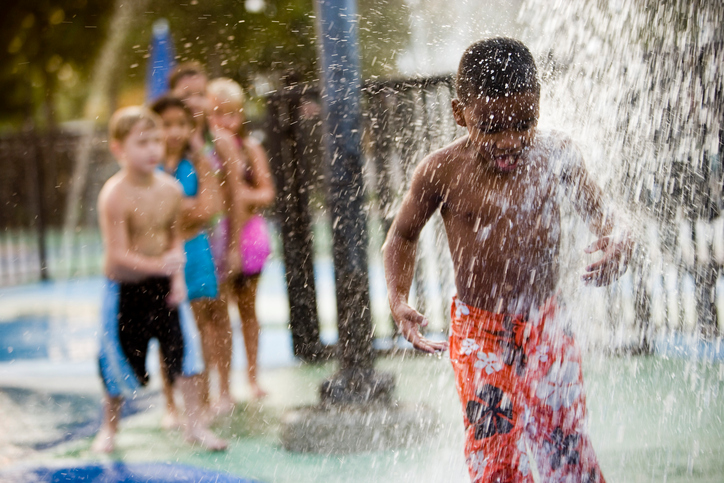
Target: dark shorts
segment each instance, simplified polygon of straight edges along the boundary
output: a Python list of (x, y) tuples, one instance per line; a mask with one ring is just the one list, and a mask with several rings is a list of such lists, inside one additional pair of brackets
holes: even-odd
[(158, 340), (169, 380), (173, 382), (181, 374), (188, 376), (200, 373), (203, 369), (194, 321), (187, 302), (177, 308), (169, 306), (166, 301), (170, 288), (170, 280), (166, 278), (149, 278), (139, 283), (120, 283), (109, 281), (104, 295), (99, 360), (101, 374), (107, 391), (112, 396), (131, 396), (137, 389), (147, 384), (149, 377), (146, 365), (149, 342), (154, 338)]
[(168, 306), (166, 299), (170, 290), (170, 282), (168, 278), (150, 278), (138, 283), (120, 283), (118, 323), (119, 329), (119, 343), (124, 354), (140, 383), (145, 386), (149, 379), (146, 367), (146, 358), (150, 340), (154, 338), (158, 340), (160, 348), (165, 364), (169, 381), (173, 382), (182, 371), (182, 364), (184, 352), (184, 341), (177, 308)]

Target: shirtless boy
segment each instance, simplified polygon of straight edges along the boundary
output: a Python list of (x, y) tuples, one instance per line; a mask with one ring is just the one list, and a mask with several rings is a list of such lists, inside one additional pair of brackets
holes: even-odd
[(92, 445), (92, 451), (108, 453), (114, 451), (123, 398), (132, 396), (149, 381), (145, 364), (149, 339), (158, 338), (168, 378), (183, 393), (187, 419), (184, 424), (185, 439), (209, 450), (224, 450), (227, 444), (208, 429), (203, 413), (197, 381), (203, 366), (199, 349), (192, 335), (194, 324), (186, 298), (186, 289), (183, 273), (185, 259), (178, 221), (182, 199), (181, 189), (175, 180), (157, 169), (164, 156), (164, 140), (161, 121), (156, 114), (143, 107), (128, 107), (118, 111), (112, 116), (109, 127), (110, 150), (121, 166), (121, 170), (107, 181), (100, 193), (98, 203), (99, 218), (105, 251), (104, 270), (108, 280), (104, 296), (99, 364), (105, 390), (103, 420), (101, 428)]
[[(464, 52), (457, 74), (457, 98), (451, 102), (455, 120), (468, 134), (426, 157), (415, 170), (410, 188), (392, 226), (385, 245), (384, 259), (391, 312), (403, 335), (418, 349), (430, 353), (449, 349), (458, 391), (464, 411), (466, 461), (473, 482), (604, 481), (585, 426), (586, 413), (580, 355), (565, 324), (569, 322), (556, 295), (559, 278), (560, 202), (566, 197), (598, 238), (585, 252), (602, 251), (602, 258), (586, 268), (582, 281), (599, 286), (612, 282), (625, 271), (633, 246), (632, 237), (603, 201), (603, 194), (587, 173), (581, 155), (569, 139), (558, 133), (537, 131), (540, 90), (534, 61), (526, 46), (512, 39), (496, 38), (475, 43)], [(426, 318), (408, 304), (418, 237), (425, 224), (438, 208), (443, 219), (454, 265), (457, 294), (452, 303), (450, 344), (424, 338), (418, 328), (427, 324)]]

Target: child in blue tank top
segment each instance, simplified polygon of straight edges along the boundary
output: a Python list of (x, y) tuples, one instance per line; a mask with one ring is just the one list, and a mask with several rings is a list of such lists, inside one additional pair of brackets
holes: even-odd
[[(194, 126), (192, 113), (180, 98), (165, 96), (157, 100), (151, 108), (163, 119), (166, 143), (166, 158), (161, 168), (176, 179), (181, 185), (184, 196), (181, 213), (181, 234), (183, 238), (186, 257), (185, 275), (188, 291), (188, 297), (199, 326), (203, 326), (209, 311), (206, 306), (213, 303), (219, 293), (214, 264), (207, 231), (209, 224), (220, 208), (219, 189), (212, 174), (208, 161), (202, 152), (202, 146), (194, 146), (192, 133)], [(170, 385), (164, 379), (164, 391), (167, 403), (167, 413), (164, 419), (164, 427), (176, 427), (178, 416)]]

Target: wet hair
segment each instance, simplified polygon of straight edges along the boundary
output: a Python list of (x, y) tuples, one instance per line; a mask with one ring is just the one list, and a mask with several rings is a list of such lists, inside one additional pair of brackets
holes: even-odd
[(239, 106), (243, 106), (244, 102), (244, 93), (242, 87), (232, 79), (224, 77), (220, 77), (210, 81), (207, 86), (207, 93), (221, 101), (237, 103)]
[(182, 78), (199, 75), (208, 76), (202, 64), (196, 61), (189, 61), (180, 64), (174, 68), (169, 77), (168, 83), (171, 90), (175, 89)]
[(464, 105), (473, 99), (487, 96), (496, 98), (512, 94), (517, 94), (527, 92), (540, 93), (540, 85), (537, 78), (537, 71), (534, 59), (527, 47), (519, 41), (509, 38), (499, 37), (479, 41), (468, 47), (461, 58), (457, 74), (456, 84), (457, 96)]
[(150, 129), (159, 128), (162, 126), (162, 122), (158, 115), (145, 106), (129, 106), (117, 110), (110, 118), (108, 130), (110, 140), (114, 140), (122, 142), (125, 140), (135, 126), (140, 123), (144, 123)]
[(151, 106), (151, 110), (160, 116), (166, 111), (173, 108), (182, 109), (192, 124), (194, 123), (194, 118), (193, 113), (186, 104), (178, 97), (166, 94), (155, 100)]

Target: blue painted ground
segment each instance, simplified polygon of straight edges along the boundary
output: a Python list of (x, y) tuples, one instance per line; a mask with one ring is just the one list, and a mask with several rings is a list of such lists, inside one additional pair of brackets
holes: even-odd
[(74, 466), (40, 467), (24, 470), (17, 470), (11, 473), (0, 474), (4, 481), (14, 481), (26, 483), (53, 483), (76, 482), (99, 483), (215, 483), (252, 483), (258, 480), (244, 479), (228, 474), (211, 471), (184, 465), (161, 463), (134, 463), (112, 462), (103, 464), (93, 464)]

